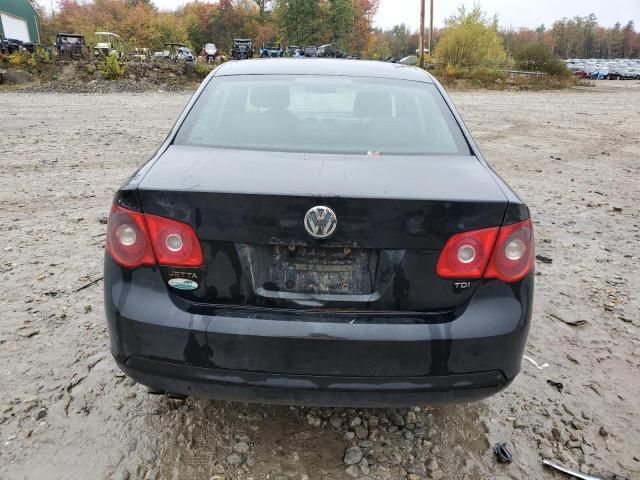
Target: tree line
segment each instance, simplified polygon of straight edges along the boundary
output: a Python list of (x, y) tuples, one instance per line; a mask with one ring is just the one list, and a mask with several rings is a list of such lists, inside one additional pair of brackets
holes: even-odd
[(196, 1), (187, 3), (173, 11), (158, 10), (149, 0), (59, 0), (59, 8), (53, 13), (40, 6), (41, 36), (45, 42), (52, 43), (57, 32), (85, 34), (88, 43), (95, 43), (95, 31), (110, 31), (120, 35), (128, 48), (142, 48), (161, 49), (165, 42), (183, 42), (197, 51), (206, 43), (215, 43), (219, 48), (229, 51), (233, 38), (250, 38), (258, 45), (264, 42), (278, 42), (284, 45), (294, 44), (303, 46), (333, 43), (348, 54), (364, 56), (369, 46), (372, 22), (380, 0), (220, 0), (214, 3)]
[[(44, 42), (52, 43), (57, 32), (83, 33), (89, 43), (95, 43), (94, 32), (107, 30), (120, 34), (128, 48), (143, 47), (160, 50), (165, 42), (179, 42), (187, 44), (197, 51), (206, 43), (212, 42), (225, 51), (229, 49), (233, 38), (250, 38), (258, 45), (264, 42), (278, 42), (284, 45), (317, 45), (334, 43), (347, 54), (376, 59), (392, 57), (401, 58), (415, 53), (418, 48), (418, 32), (403, 24), (387, 29), (373, 28), (372, 22), (380, 0), (220, 0), (214, 3), (198, 1), (190, 2), (173, 11), (160, 11), (148, 0), (59, 0), (59, 7), (55, 13), (40, 7), (41, 36)], [(495, 32), (507, 55), (512, 56), (524, 46), (535, 43), (544, 45), (559, 58), (640, 58), (640, 37), (632, 20), (609, 27), (599, 25), (595, 15), (558, 20), (549, 27), (510, 29), (500, 28), (497, 17), (487, 19), (478, 5), (471, 12), (461, 8), (459, 12), (448, 19), (444, 27), (435, 29), (433, 37), (434, 53), (453, 25), (463, 22), (468, 35), (459, 35), (455, 42), (469, 42), (465, 48), (473, 50), (475, 45), (487, 32), (477, 27), (480, 22)]]
[[(624, 26), (619, 22), (612, 27), (599, 26), (595, 13), (584, 17), (578, 16), (570, 19), (564, 18), (554, 22), (548, 29), (544, 24), (536, 28), (505, 29), (499, 27), (498, 19), (494, 17), (487, 20), (495, 29), (507, 52), (512, 54), (524, 45), (539, 42), (547, 46), (556, 56), (564, 59), (569, 58), (640, 58), (640, 35), (636, 30), (633, 20), (629, 20)], [(386, 30), (377, 29), (372, 32), (374, 37), (370, 42), (375, 45), (374, 53), (376, 57), (400, 57), (417, 52), (419, 40), (418, 31), (411, 31), (406, 25), (402, 24)], [(447, 26), (460, 19), (460, 11), (447, 20), (446, 27), (434, 30), (434, 43), (436, 47)], [(483, 13), (479, 8), (475, 8), (466, 14)]]

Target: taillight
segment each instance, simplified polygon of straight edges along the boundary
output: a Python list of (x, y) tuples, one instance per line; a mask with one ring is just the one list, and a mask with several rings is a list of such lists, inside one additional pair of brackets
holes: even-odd
[(155, 260), (152, 248), (147, 233), (143, 214), (113, 204), (108, 221), (105, 247), (107, 251), (116, 263), (126, 268), (136, 268), (145, 265), (155, 265)]
[(492, 257), (484, 276), (487, 278), (497, 278), (505, 282), (514, 282), (519, 280), (528, 274), (532, 269), (535, 261), (534, 252), (534, 242), (532, 225), (530, 219), (511, 225), (501, 226), (500, 231)]
[(500, 227), (491, 227), (483, 229), (465, 232), (452, 236), (447, 242), (439, 257), (436, 269), (437, 275), (444, 278), (480, 278), (484, 271), (491, 256), (491, 253)]
[(530, 219), (515, 224), (498, 227), (493, 227), (456, 234), (449, 239), (440, 255), (436, 268), (437, 275), (443, 278), (496, 278), (508, 283), (520, 280), (530, 272), (534, 263), (534, 246), (532, 225)]
[(187, 224), (170, 219), (149, 214), (145, 214), (124, 208), (117, 205), (113, 205), (108, 222), (105, 248), (116, 263), (126, 268), (135, 268), (145, 265), (156, 265), (156, 258), (159, 265), (183, 267), (198, 267), (204, 264), (200, 243), (193, 229)]
[(203, 256), (200, 243), (192, 227), (187, 224), (170, 219), (149, 214), (144, 214), (149, 234), (155, 255), (159, 264), (164, 265), (187, 267), (201, 267), (204, 263)]

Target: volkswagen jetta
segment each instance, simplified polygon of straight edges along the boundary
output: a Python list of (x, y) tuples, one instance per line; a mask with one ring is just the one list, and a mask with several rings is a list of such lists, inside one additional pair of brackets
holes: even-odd
[(479, 399), (506, 387), (519, 371), (531, 317), (534, 253), (532, 225), (527, 207), (486, 162), (444, 90), (428, 73), (414, 67), (378, 62), (339, 60), (299, 61), (280, 59), (226, 63), (214, 70), (198, 89), (159, 150), (116, 192), (108, 223), (104, 276), (106, 313), (114, 358), (125, 374), (154, 390), (176, 394), (255, 402), (320, 405), (401, 406)]

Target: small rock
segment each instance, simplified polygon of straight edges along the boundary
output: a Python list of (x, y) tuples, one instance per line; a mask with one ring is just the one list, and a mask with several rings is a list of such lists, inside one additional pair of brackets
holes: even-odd
[(129, 480), (130, 478), (130, 473), (122, 464), (112, 476), (111, 479), (114, 480)]
[(349, 421), (349, 427), (353, 429), (353, 428), (362, 424), (362, 421), (360, 417), (357, 416), (352, 418)]
[(239, 442), (234, 445), (233, 449), (235, 452), (245, 454), (249, 452), (249, 445), (245, 442)]
[(363, 458), (359, 463), (358, 465), (360, 469), (363, 474), (368, 476), (370, 472), (370, 470), (368, 462), (366, 458)]
[(321, 426), (322, 420), (318, 417), (314, 415), (309, 414), (308, 416), (307, 414), (307, 420), (310, 425), (314, 427), (318, 427)]
[(368, 432), (367, 428), (362, 425), (356, 425), (354, 428), (354, 432), (357, 437), (361, 440), (364, 440), (368, 438)]
[(543, 449), (541, 453), (541, 456), (546, 459), (553, 459), (553, 452), (551, 448), (552, 447), (547, 447)]
[(244, 463), (244, 457), (242, 454), (235, 452), (237, 453), (233, 453), (226, 458), (227, 462), (232, 465), (237, 466), (238, 466)]
[(613, 212), (622, 212), (624, 208), (615, 206), (613, 208)]
[(361, 461), (363, 457), (363, 454), (360, 447), (354, 446), (356, 447), (351, 447), (346, 450), (343, 462), (347, 465), (353, 465)]
[(345, 470), (346, 474), (350, 477), (355, 478), (359, 477), (359, 470), (357, 465), (351, 465)]
[(605, 427), (603, 426), (602, 425), (599, 429), (599, 433), (602, 437), (606, 437), (610, 434), (609, 433)]
[(562, 440), (562, 434), (560, 430), (556, 427), (553, 427), (551, 431), (553, 437), (556, 441), (561, 442)]
[(340, 430), (343, 422), (343, 420), (340, 416), (334, 415), (332, 415), (329, 420), (330, 423), (335, 429)]
[(446, 475), (440, 470), (436, 470), (432, 472), (431, 473), (431, 479), (434, 480), (441, 480)]
[(582, 443), (578, 440), (570, 440), (566, 443), (568, 447), (573, 449), (580, 448), (581, 444)]
[(391, 414), (390, 419), (391, 423), (397, 427), (401, 427), (405, 425), (405, 423), (404, 419), (401, 414), (395, 412)]
[(40, 420), (47, 416), (47, 411), (45, 407), (43, 407), (39, 409), (35, 417), (36, 420)]

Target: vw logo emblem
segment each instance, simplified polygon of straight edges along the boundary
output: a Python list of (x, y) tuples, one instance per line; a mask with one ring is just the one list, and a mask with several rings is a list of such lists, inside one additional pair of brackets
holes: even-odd
[(304, 221), (304, 225), (307, 232), (314, 238), (323, 239), (332, 235), (337, 227), (337, 218), (335, 213), (331, 208), (324, 206), (314, 206), (305, 214)]

